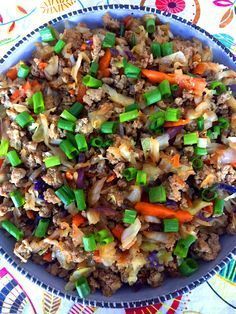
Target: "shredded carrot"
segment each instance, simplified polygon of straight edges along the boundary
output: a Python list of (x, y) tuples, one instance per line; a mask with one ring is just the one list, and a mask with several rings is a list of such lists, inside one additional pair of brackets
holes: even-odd
[(20, 92), (21, 91), (18, 90), (14, 91), (14, 92), (10, 97), (10, 98), (12, 101), (15, 100), (21, 96)]
[(41, 62), (38, 64), (38, 68), (41, 70), (44, 70), (47, 66), (48, 64), (45, 62)]
[(139, 202), (133, 207), (140, 213), (144, 215), (155, 216), (162, 219), (167, 218), (176, 218), (182, 223), (191, 221), (193, 217), (189, 212), (181, 210), (177, 210), (177, 211), (171, 209), (163, 205), (158, 204), (154, 204), (143, 202)]
[(4, 160), (4, 158), (0, 158), (0, 169), (2, 167)]
[(71, 96), (75, 95), (75, 90), (72, 89), (68, 91)]
[(212, 204), (210, 205), (209, 205), (203, 208), (203, 212), (204, 211), (210, 214), (210, 215), (213, 214), (213, 204)]
[(142, 69), (142, 75), (147, 78), (150, 82), (155, 83), (160, 83), (164, 80), (168, 80), (171, 84), (178, 84), (180, 87), (191, 91), (196, 95), (201, 96), (207, 84), (205, 79), (203, 78), (197, 78), (193, 77), (183, 74), (168, 74), (154, 70)]
[(32, 220), (35, 218), (35, 212), (31, 210), (27, 210), (26, 213), (27, 217)]
[(73, 178), (73, 173), (70, 171), (66, 171), (66, 172), (65, 176), (67, 180), (72, 181), (74, 177)]
[(110, 49), (108, 49), (110, 48), (106, 49), (104, 56), (101, 57), (99, 63), (99, 77), (108, 77), (110, 76), (110, 72), (108, 68), (109, 68), (110, 64), (110, 63), (112, 56)]
[(28, 80), (22, 87), (22, 88), (24, 91), (25, 92), (26, 92), (31, 89), (31, 84)]
[(6, 76), (12, 80), (15, 80), (17, 77), (17, 69), (16, 68), (12, 68), (8, 70), (6, 74)]
[(169, 121), (165, 122), (164, 127), (173, 127), (185, 125), (191, 122), (190, 121), (189, 119), (180, 119), (177, 121), (173, 122)]
[(232, 163), (231, 162), (232, 167), (236, 168), (236, 162)]
[(43, 256), (43, 260), (47, 262), (51, 262), (52, 260), (52, 255), (51, 251), (47, 251)]
[(193, 71), (194, 75), (195, 74), (203, 75), (206, 71), (209, 71), (218, 72), (219, 68), (219, 65), (217, 63), (209, 62), (201, 62), (197, 64)]
[(85, 51), (87, 47), (86, 43), (82, 43), (81, 48), (80, 46), (80, 50), (84, 51), (84, 49)]
[(30, 82), (31, 84), (31, 88), (33, 92), (36, 92), (41, 90), (41, 84), (36, 80), (34, 80)]
[(72, 224), (73, 224), (78, 227), (84, 223), (86, 221), (84, 217), (80, 214), (77, 214), (73, 216), (72, 219)]
[(115, 176), (117, 175), (113, 174), (107, 178), (106, 182), (108, 182), (108, 183), (112, 181), (117, 177)]
[(178, 168), (180, 165), (180, 155), (176, 153), (171, 159), (171, 164), (172, 162), (173, 167)]
[(83, 102), (83, 98), (86, 94), (87, 89), (86, 86), (81, 83), (79, 83), (78, 86), (78, 90), (77, 99), (79, 102)]
[(127, 27), (133, 19), (133, 17), (129, 15), (130, 16), (126, 16), (123, 20), (124, 25)]
[(111, 230), (112, 234), (118, 239), (120, 240), (121, 238), (121, 236), (124, 230), (123, 226), (122, 226), (118, 224), (113, 228)]
[(94, 250), (93, 259), (96, 263), (101, 263), (102, 261), (98, 250), (96, 250), (95, 252)]

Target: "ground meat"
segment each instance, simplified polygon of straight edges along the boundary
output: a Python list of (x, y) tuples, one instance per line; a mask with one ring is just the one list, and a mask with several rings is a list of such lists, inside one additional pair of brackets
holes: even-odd
[(32, 141), (28, 141), (27, 140), (23, 141), (23, 146), (29, 153), (33, 153), (36, 152), (38, 144), (38, 143)]
[(167, 194), (168, 198), (175, 201), (180, 201), (181, 199), (181, 192), (186, 192), (188, 189), (188, 185), (180, 178), (176, 175), (174, 173), (174, 175), (169, 177), (168, 179)]
[(16, 184), (14, 185), (18, 185), (21, 179), (25, 177), (26, 173), (26, 170), (22, 168), (13, 168), (12, 171), (11, 176), (11, 180), (10, 178), (11, 183)]
[(46, 174), (42, 176), (42, 180), (47, 183), (47, 184), (56, 188), (60, 187), (63, 183), (63, 177), (61, 173), (56, 169), (52, 168), (49, 168)]
[(221, 250), (221, 246), (219, 240), (219, 235), (212, 233), (206, 234), (208, 233), (200, 233), (196, 242), (194, 243), (193, 247), (193, 251), (196, 256), (206, 261), (210, 261), (215, 259), (220, 251)]
[(172, 277), (176, 277), (180, 276), (179, 270), (178, 269), (178, 265), (176, 261), (173, 261), (169, 262), (169, 263), (165, 270), (168, 275), (168, 276)]
[(18, 126), (13, 122), (10, 127), (7, 131), (7, 134), (9, 138), (11, 147), (15, 148), (16, 150), (20, 150), (22, 146), (22, 139), (25, 134), (25, 132), (18, 129)]
[(227, 233), (234, 235), (236, 234), (236, 213), (230, 213), (229, 216), (229, 222), (227, 228), (226, 227)]
[(114, 78), (114, 84), (116, 87), (117, 88), (123, 90), (126, 88), (127, 84), (128, 81), (126, 76), (124, 75), (116, 75)]
[(28, 154), (28, 152), (24, 147), (20, 152), (21, 159), (28, 168), (34, 168), (38, 166), (43, 164), (42, 152), (40, 151), (39, 150), (33, 153)]
[(9, 193), (13, 191), (15, 189), (14, 185), (9, 182), (5, 182), (1, 184), (0, 189), (0, 196), (7, 197), (8, 197)]
[(139, 79), (136, 84), (131, 84), (129, 89), (129, 93), (132, 95), (136, 95), (138, 93), (142, 93), (144, 88), (145, 82), (145, 80)]
[(71, 42), (72, 48), (77, 49), (81, 46), (82, 42), (81, 35), (79, 31), (75, 29), (65, 29), (63, 35), (63, 39), (67, 44)]
[(93, 35), (93, 47), (92, 54), (93, 60), (97, 61), (99, 57), (101, 50), (102, 45), (102, 41), (101, 40), (97, 34)]
[(204, 164), (204, 165), (202, 169), (203, 170), (199, 170), (194, 177), (194, 180), (197, 186), (203, 188), (204, 188), (208, 187), (217, 182), (217, 178), (215, 169)]
[(101, 101), (102, 98), (104, 93), (103, 94), (103, 89), (101, 88), (97, 88), (99, 89), (88, 89), (85, 96), (83, 97), (83, 101), (90, 106), (92, 106), (93, 102), (97, 102)]
[(93, 293), (97, 290), (95, 289), (99, 289), (100, 287), (100, 286), (97, 280), (95, 280), (91, 275), (88, 279), (88, 282), (92, 292)]
[(55, 194), (53, 189), (50, 188), (48, 189), (43, 193), (44, 197), (44, 200), (48, 202), (48, 203), (57, 204), (61, 203), (60, 199), (55, 195), (57, 194)]
[(115, 173), (117, 178), (122, 178), (123, 176), (122, 174), (125, 168), (125, 163), (121, 162), (120, 162), (117, 164), (116, 165), (113, 170)]
[(110, 296), (116, 292), (121, 286), (121, 281), (119, 276), (108, 269), (100, 269), (93, 272), (93, 276), (100, 286), (103, 294), (106, 296)]
[(88, 118), (81, 118), (83, 119), (78, 119), (76, 123), (76, 125), (75, 132), (77, 133), (81, 133), (87, 135), (93, 132), (93, 128)]
[(218, 183), (219, 182), (222, 182), (233, 185), (232, 184), (236, 183), (236, 170), (230, 165), (224, 165), (218, 170), (216, 174)]
[(9, 212), (13, 211), (14, 209), (14, 207), (11, 207), (11, 205), (10, 200), (5, 199), (3, 203), (1, 204), (0, 205), (0, 217), (4, 216)]
[(113, 30), (113, 31), (121, 29), (120, 28), (120, 21), (117, 20), (112, 18), (108, 12), (103, 16), (103, 20), (104, 26), (108, 29)]
[(42, 217), (46, 218), (51, 217), (53, 209), (50, 204), (43, 206), (39, 208), (39, 216)]
[(192, 132), (196, 130), (197, 130), (197, 120), (193, 120), (185, 126), (185, 129), (190, 132)]
[(22, 242), (18, 242), (15, 244), (14, 253), (14, 254), (20, 258), (22, 262), (26, 263), (29, 258), (30, 258), (32, 250), (27, 240), (23, 240)]
[(164, 274), (157, 271), (158, 270), (152, 269), (150, 271), (149, 277), (147, 279), (147, 283), (153, 287), (155, 288), (160, 286), (162, 283), (164, 279)]

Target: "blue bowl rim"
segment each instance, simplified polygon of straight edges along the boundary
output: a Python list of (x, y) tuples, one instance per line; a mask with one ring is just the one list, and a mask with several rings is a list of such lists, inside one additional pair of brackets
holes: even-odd
[[(236, 253), (236, 247), (231, 250), (214, 268), (198, 279), (179, 289), (170, 293), (145, 300), (142, 300), (130, 302), (121, 302), (107, 301), (100, 302), (92, 300), (82, 299), (78, 297), (59, 290), (45, 284), (16, 263), (12, 257), (0, 246), (0, 255), (12, 266), (23, 275), (27, 277), (31, 281), (49, 292), (73, 302), (78, 302), (84, 305), (97, 307), (118, 308), (135, 308), (167, 301), (182, 295), (190, 291), (198, 286), (208, 280), (226, 266), (229, 261), (233, 258)], [(161, 11), (154, 8), (144, 6), (123, 4), (111, 4), (109, 5), (103, 5), (84, 8), (63, 14), (41, 25), (26, 35), (11, 48), (7, 52), (0, 60), (0, 64), (3, 64), (12, 54), (20, 46), (27, 41), (41, 29), (45, 27), (49, 24), (52, 25), (63, 20), (68, 19), (72, 16), (100, 10), (103, 11), (111, 9), (118, 9), (137, 10), (172, 18), (172, 19), (180, 22), (200, 32), (214, 42), (226, 53), (233, 62), (236, 62), (236, 56), (216, 38), (205, 30), (189, 21), (171, 13)]]

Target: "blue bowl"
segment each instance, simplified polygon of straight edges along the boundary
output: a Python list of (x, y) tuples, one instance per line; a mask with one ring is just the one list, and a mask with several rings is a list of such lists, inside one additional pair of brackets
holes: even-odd
[[(124, 287), (116, 292), (116, 294), (108, 298), (97, 292), (82, 300), (77, 296), (76, 292), (68, 292), (64, 291), (65, 281), (47, 273), (44, 268), (31, 262), (22, 265), (19, 260), (13, 254), (14, 241), (6, 236), (1, 230), (0, 235), (0, 244), (1, 242), (0, 254), (20, 272), (36, 284), (55, 294), (74, 301), (94, 306), (119, 308), (117, 307), (124, 307), (129, 308), (134, 307), (138, 307), (165, 301), (178, 296), (189, 291), (210, 278), (214, 274), (222, 269), (230, 260), (236, 252), (235, 243), (235, 237), (228, 235), (221, 236), (221, 241), (222, 249), (217, 258), (211, 262), (202, 262), (199, 271), (189, 278), (168, 278), (161, 287), (156, 288), (146, 287), (136, 292), (130, 287)], [(211, 48), (216, 62), (222, 63), (231, 68), (236, 70), (235, 58), (229, 50), (214, 37), (199, 27), (177, 16), (161, 12), (153, 8), (141, 7), (133, 5), (117, 5), (119, 4), (94, 7), (78, 10), (58, 17), (49, 22), (61, 33), (65, 27), (64, 23), (67, 19), (71, 28), (79, 22), (85, 22), (91, 27), (102, 26), (102, 17), (106, 11), (110, 12), (113, 17), (120, 18), (131, 14), (136, 17), (140, 17), (147, 13), (156, 13), (163, 23), (170, 23), (171, 29), (173, 33), (187, 39), (196, 38)], [(39, 30), (46, 26), (46, 23), (24, 37), (9, 50), (0, 61), (0, 72), (2, 73), (19, 61), (29, 58), (34, 48), (33, 42), (40, 41)]]

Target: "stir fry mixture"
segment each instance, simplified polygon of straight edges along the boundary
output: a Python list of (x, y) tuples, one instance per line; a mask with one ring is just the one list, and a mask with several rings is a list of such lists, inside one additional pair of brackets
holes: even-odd
[(104, 28), (90, 29), (85, 24), (81, 24), (60, 34), (50, 26), (40, 30), (41, 42), (36, 43), (36, 48), (30, 60), (21, 61), (2, 75), (0, 85), (1, 104), (0, 111), (1, 124), (0, 163), (0, 226), (16, 240), (14, 252), (23, 263), (29, 259), (44, 265), (51, 274), (67, 279), (66, 289), (72, 290), (76, 288), (81, 298), (98, 289), (106, 296), (112, 295), (125, 283), (137, 289), (146, 284), (157, 288), (166, 277), (188, 276), (198, 270), (198, 260), (210, 261), (216, 258), (221, 249), (219, 236), (225, 233), (236, 234), (236, 101), (229, 86), (236, 83), (236, 73), (223, 65), (212, 62), (212, 51), (194, 38), (192, 41), (174, 37), (168, 25), (164, 25), (153, 15), (146, 15), (139, 19), (129, 16), (119, 21), (114, 19), (107, 13), (103, 18)]

